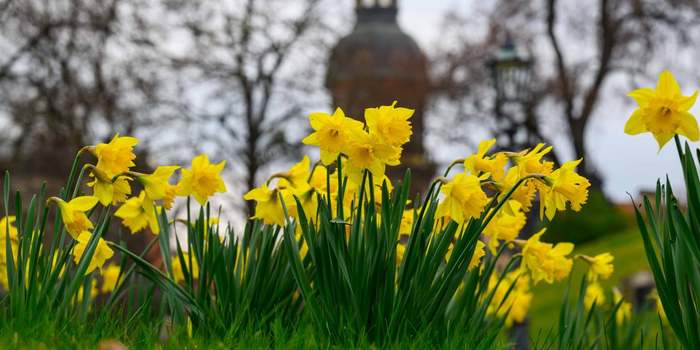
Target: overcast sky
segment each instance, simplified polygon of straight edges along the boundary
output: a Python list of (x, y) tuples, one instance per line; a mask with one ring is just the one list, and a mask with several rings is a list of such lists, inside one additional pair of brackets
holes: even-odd
[[(598, 110), (591, 122), (587, 131), (587, 140), (596, 165), (600, 168), (604, 176), (606, 193), (616, 201), (628, 201), (627, 191), (635, 196), (641, 190), (652, 189), (657, 179), (665, 177), (667, 173), (678, 192), (681, 192), (682, 177), (675, 148), (672, 141), (660, 152), (651, 134), (630, 136), (623, 133), (624, 124), (635, 106), (623, 103), (621, 98), (606, 98), (603, 105)], [(399, 21), (403, 29), (414, 37), (425, 50), (429, 51), (439, 37), (440, 22), (447, 11), (465, 11), (469, 1), (441, 0), (400, 0)], [(686, 95), (698, 88), (698, 83), (681, 85)], [(609, 86), (608, 93), (622, 94), (623, 92)], [(697, 106), (692, 111), (696, 116), (700, 110)], [(450, 150), (459, 154), (459, 150)], [(668, 61), (673, 61), (673, 56)]]

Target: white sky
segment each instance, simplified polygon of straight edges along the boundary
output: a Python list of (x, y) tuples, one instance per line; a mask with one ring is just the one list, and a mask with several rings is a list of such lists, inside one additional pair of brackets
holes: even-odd
[[(593, 161), (603, 174), (605, 181), (605, 191), (614, 200), (620, 202), (628, 201), (627, 191), (635, 196), (641, 190), (653, 189), (658, 178), (664, 178), (668, 173), (677, 193), (681, 194), (682, 177), (675, 148), (672, 141), (660, 152), (651, 134), (632, 136), (623, 133), (624, 124), (635, 106), (625, 103), (619, 98), (606, 99), (590, 122), (587, 132), (588, 147), (593, 157)], [(470, 1), (463, 0), (400, 0), (399, 21), (402, 28), (417, 40), (423, 49), (429, 51), (439, 37), (440, 25), (446, 11), (464, 11)], [(685, 94), (689, 94), (693, 90), (698, 88), (699, 84), (681, 84)], [(621, 94), (625, 92), (609, 87), (608, 93)], [(700, 108), (696, 105), (692, 112), (696, 115), (700, 115)], [(674, 57), (668, 57), (669, 62), (674, 62)]]

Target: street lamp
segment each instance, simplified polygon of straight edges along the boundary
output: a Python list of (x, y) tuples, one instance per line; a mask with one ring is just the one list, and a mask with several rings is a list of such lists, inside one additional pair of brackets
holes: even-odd
[(510, 35), (507, 35), (504, 43), (499, 49), (488, 63), (497, 95), (496, 98), (500, 104), (513, 102), (523, 104), (528, 103), (530, 92), (530, 85), (532, 70), (532, 60), (519, 54), (515, 45)]
[(491, 74), (495, 90), (494, 110), (495, 114), (495, 126), (494, 133), (501, 147), (513, 149), (529, 146), (536, 138), (537, 133), (534, 116), (530, 109), (531, 95), (531, 86), (533, 62), (530, 58), (520, 55), (510, 35), (507, 35), (503, 44), (486, 64)]

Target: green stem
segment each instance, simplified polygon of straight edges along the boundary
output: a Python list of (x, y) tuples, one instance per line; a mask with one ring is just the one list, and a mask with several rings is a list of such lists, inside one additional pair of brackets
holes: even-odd
[(87, 148), (83, 147), (77, 152), (73, 162), (71, 168), (68, 179), (66, 185), (66, 187), (63, 200), (64, 199), (69, 199), (65, 197), (71, 192), (70, 191), (76, 173), (79, 161), (79, 159), (82, 154), (86, 149)]

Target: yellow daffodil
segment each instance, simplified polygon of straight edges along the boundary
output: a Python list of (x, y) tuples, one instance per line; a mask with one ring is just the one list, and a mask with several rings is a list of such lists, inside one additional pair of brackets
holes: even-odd
[(101, 143), (88, 148), (98, 159), (96, 167), (100, 169), (111, 176), (114, 176), (129, 170), (129, 168), (135, 165), (133, 161), (136, 157), (133, 151), (134, 146), (139, 143), (137, 138), (126, 136), (120, 136), (117, 133), (109, 143)]
[(226, 187), (220, 174), (225, 166), (226, 160), (216, 164), (211, 164), (206, 154), (201, 154), (192, 159), (191, 168), (182, 170), (182, 178), (178, 185), (179, 195), (186, 196), (193, 195), (200, 205), (204, 205), (207, 201), (209, 197), (216, 193), (223, 193), (227, 191)]
[(632, 316), (632, 305), (628, 302), (623, 300), (623, 296), (622, 295), (617, 288), (613, 288), (613, 299), (614, 305), (620, 304), (616, 314), (616, 322), (619, 326), (625, 322), (630, 320)]
[(63, 222), (67, 231), (75, 240), (83, 232), (93, 228), (94, 226), (85, 213), (94, 207), (99, 201), (97, 197), (91, 196), (80, 196), (82, 197), (77, 197), (67, 202), (57, 197), (52, 197), (49, 199), (53, 201), (58, 205)]
[[(182, 264), (178, 255), (172, 258), (171, 264), (173, 275), (173, 280), (177, 283), (181, 283), (185, 281), (185, 270), (183, 270)], [(185, 262), (185, 268), (189, 276), (193, 279), (197, 279), (199, 274), (198, 267), (195, 257), (186, 254), (182, 257)], [(190, 257), (192, 261), (190, 263)]]
[(351, 173), (354, 169), (361, 170), (368, 170), (376, 177), (384, 177), (385, 165), (396, 165), (400, 164), (401, 148), (385, 143), (377, 136), (366, 132), (362, 130), (357, 130), (351, 134), (351, 139), (347, 141), (347, 146), (346, 151), (348, 158), (347, 166), (347, 171)]
[(277, 187), (280, 188), (285, 188), (290, 187), (302, 190), (308, 189), (309, 185), (307, 181), (309, 181), (310, 171), (310, 159), (308, 156), (304, 156), (304, 158), (293, 166), (286, 172), (279, 174), (279, 181)]
[(395, 107), (397, 102), (395, 100), (392, 105), (365, 109), (365, 120), (370, 132), (378, 136), (382, 141), (393, 146), (400, 146), (408, 142), (412, 133), (412, 127), (409, 120), (413, 114), (415, 110), (399, 107)]
[(399, 231), (399, 235), (403, 235), (408, 236), (412, 233), (411, 232), (414, 220), (414, 210), (412, 209), (407, 209), (403, 211), (402, 218), (400, 224)]
[(497, 212), (492, 220), (484, 229), (483, 233), (486, 238), (488, 238), (488, 246), (491, 252), (495, 254), (500, 241), (508, 242), (516, 239), (518, 235), (526, 223), (526, 218), (525, 213), (521, 210), (522, 206), (518, 201), (512, 199), (507, 201), (498, 213)]
[(9, 237), (10, 240), (14, 242), (18, 242), (19, 237), (17, 228), (13, 224), (16, 220), (16, 216), (5, 216), (0, 219), (0, 240), (5, 241)]
[(565, 210), (569, 202), (572, 210), (579, 211), (588, 198), (588, 189), (591, 183), (585, 178), (574, 171), (582, 159), (573, 161), (566, 162), (558, 169), (554, 171), (546, 178), (550, 186), (542, 187), (540, 191), (540, 199), (542, 203), (540, 207), (540, 217), (546, 216), (551, 221), (557, 212)]
[(8, 237), (10, 240), (10, 245), (13, 257), (13, 260), (16, 264), (16, 256), (14, 253), (18, 251), (19, 239), (18, 230), (13, 224), (15, 221), (15, 216), (4, 216), (0, 221), (0, 283), (6, 290), (9, 288), (7, 272), (7, 252), (6, 247)]
[(467, 157), (464, 161), (464, 166), (467, 171), (474, 175), (479, 175), (483, 173), (489, 173), (495, 181), (501, 181), (505, 174), (505, 167), (508, 162), (507, 156), (503, 153), (497, 153), (491, 156), (487, 156), (486, 153), (495, 145), (496, 141), (495, 139), (480, 141), (478, 148), (477, 153)]
[(145, 191), (141, 191), (139, 196), (130, 198), (115, 212), (114, 216), (121, 218), (124, 225), (129, 228), (133, 235), (148, 226), (154, 234), (159, 234), (159, 228), (156, 210), (156, 207), (151, 199), (146, 195)]
[[(110, 259), (113, 255), (113, 251), (101, 237), (98, 240), (95, 250), (87, 268), (86, 273), (87, 274), (98, 268), (101, 270), (106, 261)], [(77, 243), (73, 249), (72, 253), (74, 262), (78, 264), (84, 253), (91, 238), (92, 233), (83, 230), (76, 239)]]
[(700, 137), (696, 119), (689, 111), (694, 104), (698, 95), (697, 91), (689, 96), (684, 96), (674, 76), (668, 71), (663, 71), (660, 75), (655, 89), (649, 88), (643, 88), (632, 91), (628, 95), (637, 102), (638, 107), (630, 117), (625, 126), (625, 133), (632, 135), (648, 132), (652, 133), (661, 149), (675, 134), (683, 135), (692, 141), (697, 141)]
[(458, 223), (462, 224), (467, 222), (473, 218), (479, 217), (488, 202), (488, 198), (481, 187), (480, 179), (476, 176), (463, 173), (459, 173), (453, 179), (442, 186), (441, 191), (444, 195), (444, 199), (438, 206), (436, 215), (439, 217), (448, 217)]
[(171, 209), (175, 198), (176, 197), (179, 190), (177, 185), (166, 184), (165, 187), (165, 193), (162, 201), (164, 209)]
[(614, 260), (614, 256), (607, 252), (605, 253), (599, 254), (593, 257), (581, 255), (581, 259), (589, 263), (588, 277), (590, 281), (597, 281), (599, 277), (602, 279), (608, 279), (612, 274), (614, 270), (614, 266), (611, 262)]
[(481, 240), (477, 240), (475, 249), (468, 266), (468, 270), (470, 271), (481, 263), (481, 259), (485, 256), (485, 245)]
[[(531, 180), (527, 180), (514, 190), (510, 198), (520, 203), (523, 211), (527, 213), (531, 209), (534, 198), (537, 192), (536, 183), (540, 181)], [(505, 193), (514, 187), (520, 179), (520, 175), (521, 171), (517, 165), (508, 169), (503, 181), (498, 184), (499, 190), (501, 193)]]
[(545, 233), (544, 229), (534, 235), (522, 244), (522, 259), (521, 268), (529, 271), (535, 284), (542, 280), (550, 284), (556, 281), (560, 281), (568, 276), (571, 270), (573, 263), (571, 259), (566, 256), (574, 250), (574, 244), (565, 242), (554, 245), (550, 243), (545, 243), (540, 241), (540, 237)]
[(593, 282), (588, 285), (584, 295), (584, 305), (586, 309), (590, 309), (593, 305), (593, 304), (600, 305), (604, 304), (606, 300), (605, 293), (601, 285), (597, 282)]
[(488, 284), (488, 289), (493, 292), (493, 297), (487, 308), (487, 315), (496, 315), (500, 317), (506, 316), (506, 326), (509, 327), (514, 323), (522, 323), (525, 319), (529, 310), (533, 296), (530, 290), (530, 282), (527, 275), (520, 274), (516, 271), (506, 273), (500, 283), (498, 283), (500, 275), (496, 273), (491, 275)]
[(289, 215), (295, 215), (296, 211), (296, 206), (290, 192), (286, 190), (272, 189), (271, 191), (267, 186), (263, 186), (253, 189), (244, 195), (244, 200), (251, 200), (256, 202), (255, 213), (251, 218), (262, 220), (264, 224), (273, 225), (284, 226), (286, 219), (284, 209), (280, 202), (280, 194), (283, 199)]
[[(101, 270), (102, 282), (100, 289), (100, 293), (105, 294), (111, 293), (117, 286), (119, 276), (121, 272), (121, 269), (119, 265), (111, 263), (107, 265), (108, 266)], [(124, 277), (122, 274), (122, 278)]]
[(541, 175), (548, 175), (552, 171), (554, 163), (549, 161), (541, 159), (552, 150), (552, 147), (541, 143), (531, 149), (525, 150), (515, 154), (510, 155), (518, 169), (520, 178), (530, 175), (540, 174)]
[(136, 179), (143, 185), (146, 195), (153, 200), (164, 200), (168, 194), (168, 191), (173, 188), (169, 181), (170, 178), (179, 167), (177, 166), (158, 166), (152, 174), (147, 174), (136, 176)]
[(310, 114), (309, 118), (311, 126), (314, 132), (303, 139), (303, 143), (307, 145), (318, 146), (320, 150), (321, 161), (326, 165), (332, 164), (343, 150), (350, 139), (350, 134), (355, 131), (362, 130), (363, 124), (356, 120), (346, 117), (343, 111), (338, 107), (332, 115), (325, 113), (314, 113)]
[(101, 168), (94, 167), (90, 174), (95, 179), (87, 185), (93, 188), (93, 195), (98, 198), (100, 203), (104, 206), (121, 203), (126, 201), (127, 197), (131, 192), (131, 188), (128, 181), (132, 179), (125, 176), (121, 176), (112, 181), (113, 176), (105, 172)]

